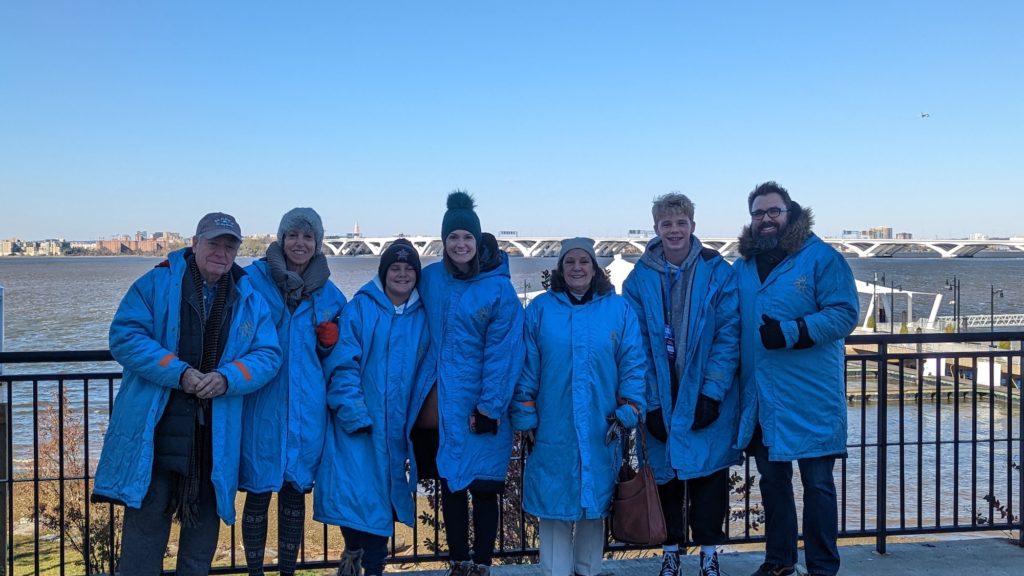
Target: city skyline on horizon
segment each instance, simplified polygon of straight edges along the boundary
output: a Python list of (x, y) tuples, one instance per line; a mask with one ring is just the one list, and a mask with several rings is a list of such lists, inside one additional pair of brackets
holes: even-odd
[[(839, 234), (825, 234), (818, 230), (814, 231), (821, 237), (832, 239), (919, 240), (923, 241), (944, 240), (971, 241), (998, 240), (1016, 240), (1024, 238), (1024, 233), (1005, 236), (990, 235), (982, 231), (975, 231), (960, 237), (923, 237), (910, 232), (887, 226), (877, 226), (860, 229), (843, 229)], [(62, 236), (27, 238), (7, 236), (0, 229), (0, 241), (42, 242), (54, 240), (68, 242), (91, 242), (117, 240), (133, 240), (140, 234), (139, 240), (157, 239), (161, 235), (168, 234), (189, 242), (194, 233), (171, 230), (138, 230), (132, 233), (122, 233), (108, 234), (93, 238), (73, 238)], [(396, 232), (392, 233), (370, 234), (351, 232), (333, 233), (325, 229), (325, 239), (334, 239), (350, 237), (373, 238), (407, 237), (438, 238), (440, 234)], [(519, 237), (572, 237), (572, 234), (524, 234), (517, 230), (505, 231), (492, 230), (484, 228), (483, 232), (488, 232), (503, 238), (513, 233)], [(603, 235), (592, 235), (592, 237), (617, 238), (634, 236), (636, 232), (646, 233), (650, 238), (655, 235), (652, 227), (645, 229), (627, 229), (626, 233)], [(874, 237), (866, 235), (871, 229), (891, 228), (892, 238)], [(247, 232), (243, 226), (242, 232), (244, 238), (259, 238), (276, 236), (277, 232)], [(704, 235), (694, 232), (698, 238), (732, 238), (738, 235)], [(911, 238), (899, 238), (900, 234), (910, 234)], [(850, 233), (859, 233), (863, 236), (851, 236)], [(354, 230), (359, 227), (358, 223), (354, 223)]]

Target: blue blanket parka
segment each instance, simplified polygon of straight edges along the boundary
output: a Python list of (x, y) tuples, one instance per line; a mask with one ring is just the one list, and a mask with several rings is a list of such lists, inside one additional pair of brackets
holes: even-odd
[[(415, 401), (420, 403), (436, 380), (439, 411), (440, 448), (437, 457), (438, 472), (452, 491), (465, 490), (474, 480), (505, 481), (512, 447), (512, 429), (508, 421), (508, 407), (523, 365), (523, 307), (511, 283), (507, 255), (502, 251), (496, 267), (464, 280), (453, 277), (445, 268), (443, 262), (436, 262), (424, 268), (419, 288), (427, 313), (431, 342), (431, 354), (415, 393)], [(473, 434), (468, 425), (474, 408), (499, 421), (497, 434)]]
[(621, 442), (605, 443), (605, 436), (619, 399), (630, 401), (644, 414), (644, 358), (639, 328), (635, 315), (625, 300), (614, 293), (596, 295), (588, 302), (574, 306), (566, 293), (549, 291), (533, 300), (526, 311), (526, 362), (516, 390), (511, 410), (512, 423), (515, 430), (535, 430), (535, 447), (526, 460), (523, 491), (523, 509), (540, 518), (568, 521), (600, 519), (608, 515), (616, 476), (622, 463)]
[(321, 458), (327, 426), (326, 381), (317, 349), (318, 344), (315, 328), (320, 322), (336, 320), (347, 301), (340, 290), (329, 280), (291, 311), (272, 276), (267, 261), (259, 260), (246, 267), (251, 283), (268, 304), (283, 353), (281, 368), (269, 384), (244, 398), (243, 439), (240, 467), (239, 489), (256, 493), (278, 492), (287, 481), (300, 493), (311, 490)]
[[(170, 253), (166, 262), (149, 271), (134, 283), (122, 300), (111, 324), (109, 338), (111, 353), (123, 368), (123, 377), (116, 397), (96, 474), (94, 493), (102, 498), (139, 509), (148, 490), (154, 463), (154, 433), (172, 390), (179, 387), (180, 377), (189, 366), (177, 357), (182, 288), (182, 283), (187, 274), (187, 258), (192, 248), (186, 248)], [(217, 370), (227, 379), (226, 394), (213, 399), (212, 469), (211, 478), (216, 494), (218, 515), (228, 524), (234, 523), (240, 451), (243, 397), (269, 382), (280, 366), (281, 351), (267, 304), (253, 289), (247, 276), (235, 265), (239, 277), (235, 284), (239, 293), (232, 312), (227, 341)]]
[(314, 490), (314, 519), (328, 524), (342, 526), (381, 536), (391, 536), (395, 519), (410, 526), (414, 523), (415, 480), (406, 474), (406, 464), (413, 452), (408, 432), (419, 410), (412, 401), (412, 389), (419, 369), (429, 350), (429, 336), (424, 308), (415, 289), (399, 314), (385, 294), (377, 278), (362, 287), (342, 313), (339, 341), (325, 362), (328, 378), (328, 402), (330, 417), (324, 455)]
[[(657, 265), (664, 259), (661, 238), (653, 239), (623, 285), (623, 293), (639, 317), (646, 359), (646, 376), (648, 411), (661, 407), (668, 438), (667, 444), (647, 435), (651, 464), (658, 482), (665, 483), (675, 477), (684, 480), (704, 477), (742, 461), (741, 451), (733, 447), (738, 419), (739, 389), (737, 378), (739, 359), (739, 306), (737, 289), (731, 267), (717, 251), (701, 248), (698, 238), (691, 237), (692, 247), (700, 252), (694, 260), (689, 292), (689, 314), (682, 372), (679, 376), (676, 404), (672, 406), (671, 373), (664, 338), (665, 313), (663, 301), (664, 267)], [(706, 428), (697, 431), (691, 430), (699, 393), (721, 402), (719, 418)]]

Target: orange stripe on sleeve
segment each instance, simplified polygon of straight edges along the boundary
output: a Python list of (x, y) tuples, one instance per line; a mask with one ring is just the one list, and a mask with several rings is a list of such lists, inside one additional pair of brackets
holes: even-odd
[(159, 363), (160, 367), (167, 367), (173, 360), (177, 358), (175, 354), (169, 353), (162, 358)]
[(537, 402), (533, 401), (524, 401), (519, 403), (525, 407), (535, 407)]
[(252, 377), (247, 367), (241, 362), (241, 361), (237, 360), (233, 362), (233, 365), (237, 367), (242, 374), (246, 381), (251, 381)]

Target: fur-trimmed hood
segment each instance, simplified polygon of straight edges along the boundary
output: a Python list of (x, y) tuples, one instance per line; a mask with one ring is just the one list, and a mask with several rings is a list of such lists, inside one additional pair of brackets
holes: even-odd
[[(797, 202), (793, 201), (790, 208), (790, 214), (796, 214), (788, 223), (779, 240), (779, 247), (789, 256), (799, 251), (813, 232), (814, 216), (810, 207), (802, 208)], [(751, 225), (745, 225), (738, 238), (739, 245), (738, 249), (740, 254), (745, 260), (756, 254), (754, 240), (751, 234)]]

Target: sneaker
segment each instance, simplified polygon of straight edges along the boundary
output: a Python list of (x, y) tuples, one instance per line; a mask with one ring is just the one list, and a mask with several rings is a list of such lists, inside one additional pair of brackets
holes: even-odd
[(659, 576), (679, 576), (681, 567), (678, 552), (665, 552), (663, 555), (663, 561)]
[(795, 566), (780, 566), (765, 562), (759, 568), (756, 572), (750, 576), (789, 576), (796, 573)]
[(361, 576), (362, 571), (361, 558), (363, 553), (362, 549), (353, 550), (345, 549), (342, 556), (336, 575), (337, 576)]
[(472, 576), (474, 565), (472, 561), (455, 561), (451, 563), (449, 568), (445, 574), (445, 576)]
[(470, 563), (469, 571), (468, 576), (489, 576), (491, 566), (487, 565)]
[(717, 554), (716, 552), (706, 556), (704, 552), (700, 552), (700, 576), (721, 576)]

